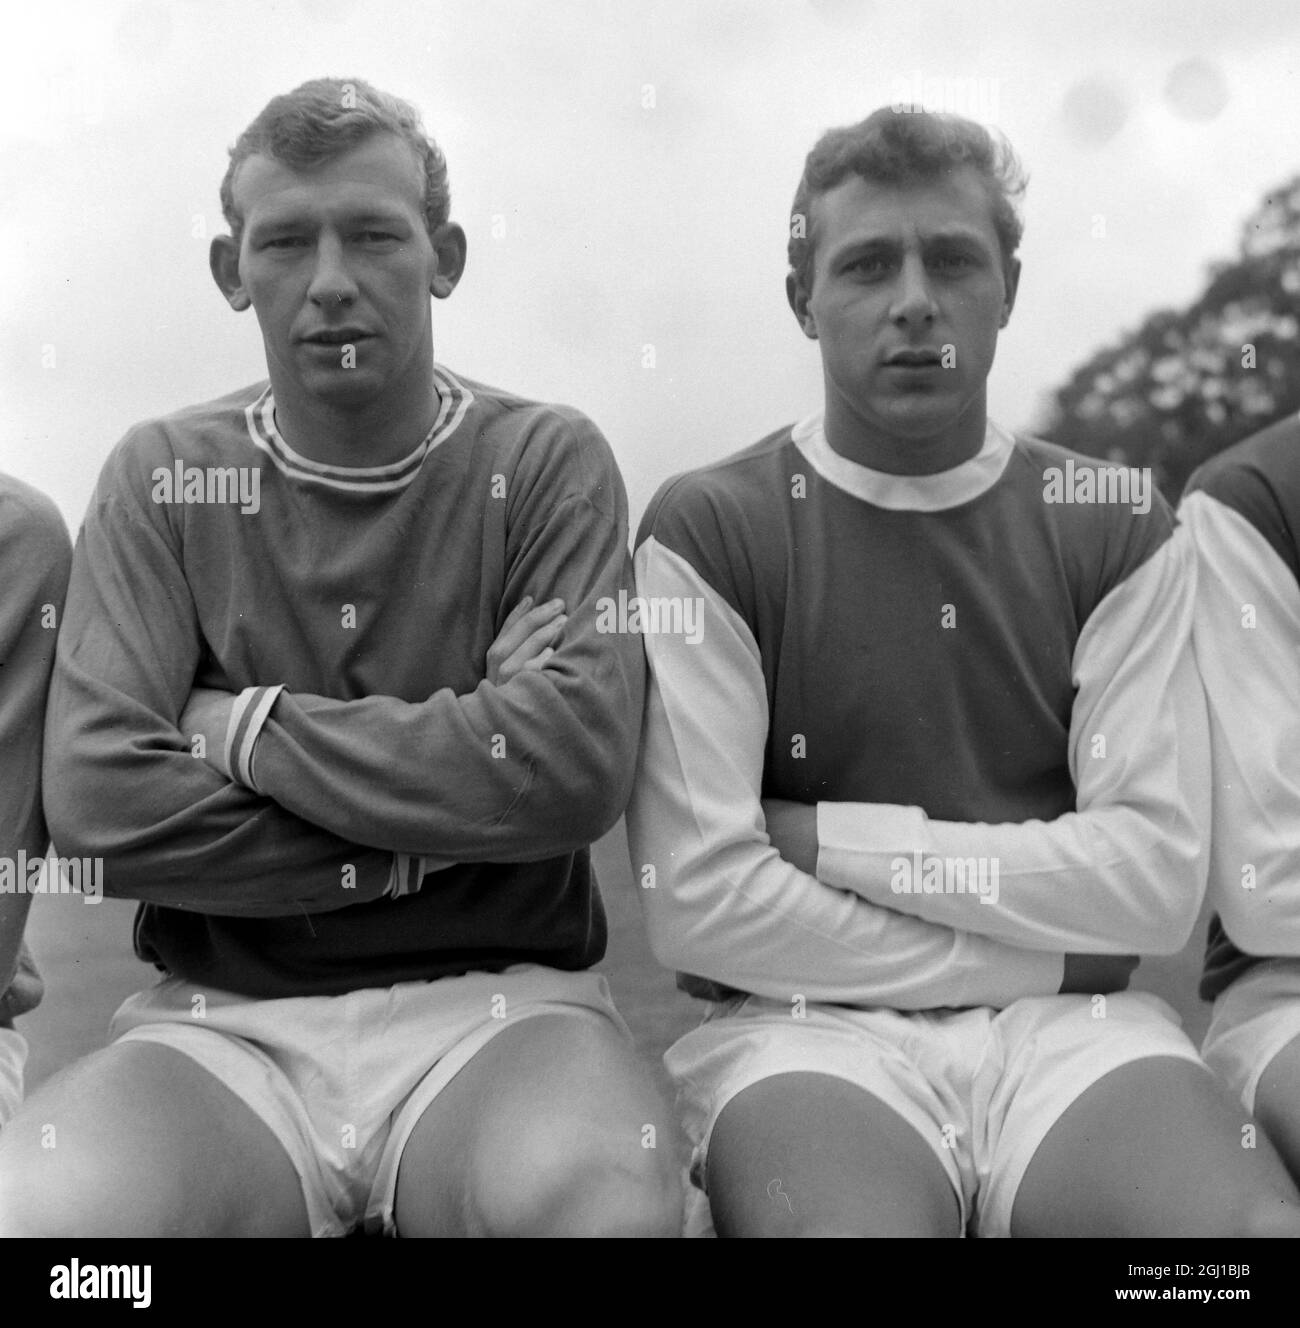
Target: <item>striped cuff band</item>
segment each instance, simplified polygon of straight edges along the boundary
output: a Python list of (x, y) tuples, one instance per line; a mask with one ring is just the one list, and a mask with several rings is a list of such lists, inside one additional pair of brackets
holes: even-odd
[(279, 695), (284, 689), (283, 684), (270, 687), (255, 686), (244, 689), (235, 699), (228, 724), (225, 746), (225, 760), (232, 779), (255, 792), (260, 792), (253, 778), (253, 761), (257, 739)]
[(387, 893), (393, 897), (398, 897), (416, 892), (419, 888), (423, 873), (421, 859), (416, 855), (395, 852)]

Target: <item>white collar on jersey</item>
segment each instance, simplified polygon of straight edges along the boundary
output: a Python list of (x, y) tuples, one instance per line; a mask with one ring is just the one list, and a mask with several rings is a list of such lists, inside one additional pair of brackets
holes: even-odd
[(948, 509), (973, 500), (993, 486), (1001, 476), (1015, 446), (1012, 435), (991, 420), (987, 420), (985, 440), (979, 454), (946, 471), (925, 475), (896, 475), (865, 467), (836, 453), (825, 437), (823, 413), (819, 411), (796, 424), (791, 431), (794, 443), (819, 475), (834, 486), (871, 504), (886, 509), (930, 512)]
[(245, 409), (247, 433), (253, 445), (268, 455), (277, 468), (295, 480), (341, 491), (357, 493), (385, 493), (402, 489), (411, 483), (419, 472), (428, 453), (445, 441), (457, 429), (474, 400), (472, 392), (446, 368), (434, 363), (434, 380), (439, 399), (437, 416), (430, 430), (409, 455), (394, 462), (378, 466), (337, 466), (314, 461), (295, 451), (279, 433), (275, 418), (275, 404), (269, 383), (257, 399)]

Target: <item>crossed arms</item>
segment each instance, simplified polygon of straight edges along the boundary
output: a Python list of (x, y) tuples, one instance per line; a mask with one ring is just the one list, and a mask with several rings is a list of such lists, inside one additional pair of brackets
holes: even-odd
[[(1123, 988), (1137, 953), (1176, 953), (1189, 938), (1206, 884), (1201, 829), (1208, 821), (1206, 708), (1189, 645), (1195, 571), (1186, 539), (1177, 533), (1099, 605), (1085, 625), (1075, 653), (1070, 758), (1078, 809), (1055, 820), (991, 825), (930, 820), (919, 807), (834, 803), (802, 808), (760, 799), (768, 707), (759, 649), (747, 624), (686, 558), (649, 536), (636, 551), (637, 586), (641, 595), (699, 597), (705, 603), (705, 627), (698, 645), (666, 634), (645, 639), (651, 672), (638, 775), (627, 817), (634, 869), (652, 865), (655, 888), (640, 891), (655, 955), (671, 967), (760, 995), (907, 1008), (1006, 1003), (1023, 996)], [(894, 894), (892, 863), (914, 854), (997, 859), (1001, 866), (1000, 899), (990, 907), (971, 894)], [(1108, 738), (1108, 756), (1094, 760), (1089, 743), (1098, 732)]]
[[(107, 462), (76, 550), (47, 723), (45, 789), (51, 834), (64, 854), (103, 857), (105, 893), (214, 914), (262, 917), (331, 910), (374, 898), (449, 862), (538, 860), (586, 846), (618, 818), (630, 779), (643, 684), (641, 648), (635, 639), (596, 633), (593, 601), (630, 583), (624, 492), (607, 445), (590, 425), (580, 462), (561, 446), (542, 449), (543, 465), (572, 468), (555, 479), (566, 494), (539, 518), (506, 572), (501, 601), (497, 673), (461, 697), (444, 688), (420, 703), (375, 694), (354, 700), (278, 692), (256, 740), (256, 790), (221, 770), (223, 742), (206, 742), (206, 759), (197, 759), (183, 719), (202, 669), (210, 667), (178, 526), (147, 494), (153, 440), (130, 435)], [(509, 616), (530, 595), (542, 604), (560, 597), (569, 612), (559, 634), (524, 651), (553, 644), (553, 655), (527, 669), (516, 658), (522, 616)], [(207, 690), (193, 713), (216, 729), (213, 694)], [(494, 757), (493, 737), (504, 735), (512, 760)], [(526, 622), (528, 639), (544, 613)], [(583, 486), (604, 491), (597, 504)]]

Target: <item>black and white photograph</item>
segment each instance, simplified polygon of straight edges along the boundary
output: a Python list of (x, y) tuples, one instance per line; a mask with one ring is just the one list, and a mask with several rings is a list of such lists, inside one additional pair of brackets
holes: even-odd
[[(175, 1314), (199, 1305), (192, 1238), (250, 1238), (251, 1267), (424, 1270), (392, 1238), (892, 1238), (911, 1287), (950, 1282), (925, 1239), (1034, 1239), (1088, 1308), (1132, 1300), (1269, 1302), (1300, 1224), (1300, 8), (1283, 0), (54, 0), (4, 5), (7, 92), (0, 139), (0, 1237), (36, 1314), (63, 1300)], [(1046, 1305), (1024, 1257), (982, 1245), (951, 1267), (1001, 1270), (998, 1307)]]

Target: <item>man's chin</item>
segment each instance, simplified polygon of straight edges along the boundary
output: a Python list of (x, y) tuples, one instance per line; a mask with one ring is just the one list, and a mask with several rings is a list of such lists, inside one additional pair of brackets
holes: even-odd
[(343, 411), (354, 411), (364, 409), (382, 396), (385, 384), (379, 376), (353, 369), (339, 369), (312, 374), (300, 379), (300, 386), (305, 395), (327, 407)]
[(885, 430), (901, 438), (920, 439), (932, 438), (943, 434), (955, 427), (963, 412), (963, 404), (948, 393), (909, 393), (880, 404), (864, 414), (868, 419), (875, 418)]

